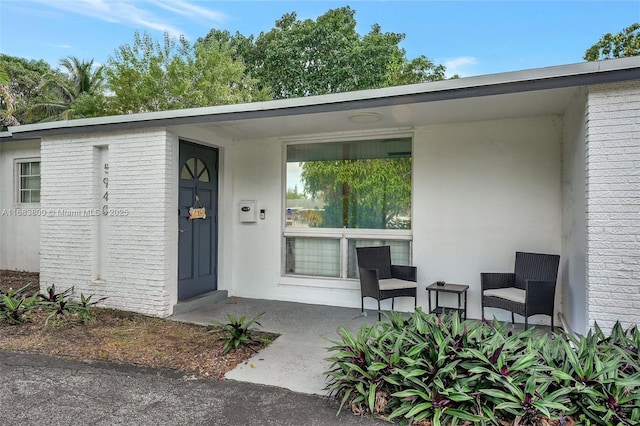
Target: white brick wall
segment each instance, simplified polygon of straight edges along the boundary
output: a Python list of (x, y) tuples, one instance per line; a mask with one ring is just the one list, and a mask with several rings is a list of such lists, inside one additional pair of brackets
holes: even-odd
[(607, 331), (618, 319), (626, 326), (640, 323), (640, 82), (629, 82), (596, 86), (589, 89), (587, 111), (587, 147), (586, 151), (587, 199), (587, 297), (589, 326), (596, 322)]
[(143, 131), (74, 135), (46, 138), (42, 140), (42, 208), (54, 212), (68, 212), (96, 208), (99, 204), (99, 194), (95, 184), (102, 167), (96, 162), (95, 146), (107, 146), (109, 166), (109, 210), (128, 210), (127, 216), (108, 216), (103, 224), (106, 228), (105, 248), (107, 262), (103, 279), (96, 281), (99, 250), (97, 246), (99, 217), (84, 216), (74, 217), (47, 214), (41, 221), (41, 285), (43, 290), (53, 283), (58, 290), (74, 286), (76, 294), (107, 296), (106, 305), (132, 311), (161, 316), (169, 315), (175, 299), (177, 269), (173, 245), (177, 244), (177, 221), (174, 178), (174, 160), (177, 141), (164, 130), (148, 129)]

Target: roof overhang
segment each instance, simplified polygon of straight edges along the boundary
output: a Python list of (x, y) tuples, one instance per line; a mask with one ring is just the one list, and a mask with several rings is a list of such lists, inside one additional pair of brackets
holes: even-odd
[(0, 133), (0, 141), (31, 139), (54, 135), (188, 125), (212, 125), (278, 117), (293, 117), (303, 115), (377, 109), (461, 100), (478, 99), (536, 92), (550, 92), (599, 84), (636, 80), (640, 80), (640, 57), (590, 62), (471, 77), (410, 85), (271, 101), (125, 115), (112, 116), (24, 125), (9, 128), (8, 132)]

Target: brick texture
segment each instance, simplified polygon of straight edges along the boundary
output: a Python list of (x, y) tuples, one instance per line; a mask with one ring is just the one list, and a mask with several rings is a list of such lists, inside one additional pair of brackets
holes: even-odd
[[(49, 213), (41, 220), (41, 285), (43, 289), (53, 284), (59, 289), (74, 287), (76, 297), (83, 293), (107, 298), (104, 305), (159, 316), (171, 315), (172, 289), (176, 284), (176, 274), (169, 257), (168, 248), (176, 229), (173, 222), (175, 211), (172, 177), (174, 155), (172, 137), (164, 130), (148, 129), (142, 131), (43, 138), (41, 147), (42, 167), (42, 207)], [(96, 146), (108, 146), (109, 178), (109, 209), (128, 213), (104, 217), (82, 214), (99, 206), (101, 193), (97, 184), (101, 170), (96, 154)], [(98, 261), (106, 249), (106, 264), (103, 268), (103, 276), (98, 277)], [(100, 238), (99, 226), (106, 227)]]
[(587, 308), (589, 325), (596, 323), (608, 331), (618, 319), (626, 326), (640, 323), (640, 85), (636, 82), (601, 85), (590, 88), (588, 96), (586, 165), (587, 185)]

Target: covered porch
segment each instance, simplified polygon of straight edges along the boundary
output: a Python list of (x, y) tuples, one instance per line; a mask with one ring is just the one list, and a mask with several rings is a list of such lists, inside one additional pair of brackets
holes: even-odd
[[(210, 211), (216, 227), (211, 263), (215, 269), (215, 288), (235, 297), (354, 308), (360, 305), (359, 281), (350, 274), (355, 245), (369, 242), (394, 241), (406, 248), (405, 259), (418, 269), (418, 306), (427, 307), (426, 285), (439, 280), (469, 285), (468, 318), (480, 318), (480, 272), (511, 272), (516, 251), (560, 254), (561, 260), (555, 307), (573, 331), (584, 332), (596, 321), (605, 329), (618, 319), (627, 325), (638, 320), (637, 222), (638, 126), (640, 65), (635, 57), (365, 91), (246, 104), (29, 125), (11, 129), (10, 144), (39, 139), (42, 162), (42, 206), (43, 210), (102, 208), (104, 163), (109, 163), (109, 208), (124, 215), (104, 217), (42, 217), (40, 221), (40, 265), (42, 286), (63, 283), (85, 293), (108, 297), (110, 306), (161, 316), (170, 316), (179, 298), (181, 142), (216, 150), (215, 209)], [(367, 144), (399, 138), (410, 141), (410, 150), (401, 153), (411, 159), (410, 227), (396, 231), (337, 227), (317, 230), (288, 228), (286, 203), (288, 147), (337, 143)], [(330, 274), (316, 274), (289, 262), (288, 239), (331, 240), (337, 249), (331, 253), (336, 270)], [(262, 214), (247, 222), (240, 214), (247, 202)], [(413, 302), (396, 303), (396, 310), (411, 310)], [(329, 252), (311, 253), (312, 260), (326, 258)], [(509, 313), (497, 311), (487, 313), (508, 320)], [(530, 321), (546, 324), (546, 317)]]

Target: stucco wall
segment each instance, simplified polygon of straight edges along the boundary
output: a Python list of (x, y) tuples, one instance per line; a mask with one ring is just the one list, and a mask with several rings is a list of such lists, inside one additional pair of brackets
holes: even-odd
[(606, 331), (618, 320), (627, 325), (640, 322), (640, 98), (640, 88), (636, 82), (595, 86), (589, 89), (587, 111), (587, 241), (588, 317), (590, 327), (596, 322)]
[(16, 160), (33, 159), (40, 159), (40, 141), (24, 141), (0, 143), (0, 269), (23, 270), (35, 272), (39, 271), (40, 211), (41, 203), (27, 204), (18, 204), (17, 189)]
[[(557, 117), (543, 117), (441, 125), (421, 129), (417, 132), (414, 144), (414, 261), (421, 272), (421, 285), (440, 280), (469, 285), (469, 318), (481, 318), (480, 288), (480, 272), (513, 272), (516, 251), (525, 251), (561, 254), (561, 120)], [(486, 317), (511, 318), (507, 312), (488, 308), (485, 313)], [(530, 319), (532, 323), (539, 321), (548, 324), (548, 317), (541, 316)]]
[[(543, 117), (441, 125), (418, 128), (415, 133), (413, 153), (414, 168), (413, 215), (413, 260), (419, 271), (419, 306), (427, 307), (425, 286), (439, 279), (470, 285), (469, 298), (469, 317), (480, 318), (480, 271), (513, 271), (515, 250), (561, 253), (562, 214), (561, 149), (562, 124), (560, 117)], [(257, 199), (260, 207), (267, 209), (267, 218), (254, 224), (241, 224), (235, 217), (233, 252), (225, 257), (233, 263), (233, 278), (232, 293), (238, 296), (356, 307), (360, 305), (359, 282), (327, 279), (310, 279), (281, 276), (282, 231), (283, 145), (276, 140), (256, 142), (243, 141), (237, 142), (231, 166), (234, 170), (234, 204), (243, 199)], [(413, 301), (406, 300), (396, 304), (397, 309), (410, 309)], [(505, 318), (509, 315), (497, 311), (487, 311), (488, 316), (496, 315)], [(549, 323), (546, 317), (532, 318), (538, 320)]]
[[(176, 169), (177, 138), (160, 129), (140, 131), (44, 138), (42, 142), (42, 208), (58, 213), (44, 216), (41, 223), (41, 288), (54, 284), (59, 290), (73, 286), (77, 296), (81, 293), (108, 297), (104, 304), (128, 310), (158, 315), (168, 315), (176, 297), (177, 256)], [(108, 170), (108, 207), (111, 212), (109, 216), (86, 214), (103, 205), (104, 158), (100, 159), (100, 146), (107, 148)]]
[(585, 164), (586, 92), (581, 92), (571, 103), (564, 114), (563, 139), (563, 236), (561, 261), (562, 267), (562, 311), (568, 326), (574, 331), (582, 334), (586, 333), (588, 325), (586, 313), (587, 309), (586, 278), (586, 231)]

